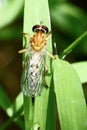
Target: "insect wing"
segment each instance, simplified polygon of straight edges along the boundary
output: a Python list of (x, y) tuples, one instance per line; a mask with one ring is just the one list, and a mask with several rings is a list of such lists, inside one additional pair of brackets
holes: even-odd
[(42, 89), (41, 85), (42, 87), (42, 79), (43, 67), (42, 63), (44, 59), (42, 58), (44, 57), (38, 54), (36, 54), (29, 56), (29, 54), (27, 54), (25, 60), (23, 72), (22, 77), (21, 83), (23, 94), (27, 96), (31, 96), (33, 97), (39, 95), (40, 95)]
[(23, 69), (21, 81), (21, 88), (24, 95), (28, 96), (29, 94), (28, 86), (29, 86), (28, 80), (29, 76), (28, 72), (29, 70), (29, 62), (30, 56), (28, 55), (26, 55), (25, 58)]

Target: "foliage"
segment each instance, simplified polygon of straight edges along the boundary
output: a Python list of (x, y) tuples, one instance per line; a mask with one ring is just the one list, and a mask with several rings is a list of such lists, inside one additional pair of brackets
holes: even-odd
[[(86, 93), (87, 89), (83, 89), (82, 84), (87, 82), (86, 74), (87, 72), (87, 61), (81, 61), (77, 62), (81, 55), (82, 58), (87, 56), (87, 40), (86, 36), (87, 34), (86, 30), (87, 22), (87, 18), (86, 14), (83, 9), (80, 8), (71, 3), (66, 0), (62, 0), (62, 2), (59, 0), (49, 0), (49, 5), (47, 0), (38, 0), (38, 4), (36, 0), (25, 0), (25, 2), (20, 0), (12, 1), (8, 0), (6, 4), (0, 8), (1, 12), (0, 19), (0, 26), (2, 33), (0, 37), (1, 41), (5, 39), (5, 41), (9, 39), (15, 39), (15, 35), (20, 34), (22, 29), (22, 25), (16, 29), (17, 25), (12, 25), (8, 28), (4, 28), (18, 19), (20, 19), (23, 13), (22, 8), (24, 2), (24, 16), (23, 31), (32, 35), (32, 29), (31, 31), (32, 26), (41, 22), (45, 25), (51, 30), (50, 14), (51, 14), (52, 28), (52, 35), (53, 33), (52, 39), (49, 40), (47, 46), (47, 50), (52, 53), (52, 43), (56, 43), (57, 51), (59, 56), (56, 56), (56, 60), (52, 60), (47, 57), (48, 73), (45, 78), (46, 78), (46, 82), (48, 86), (48, 88), (43, 87), (42, 95), (35, 98), (35, 104), (33, 105), (30, 97), (23, 96), (21, 92), (12, 103), (9, 98), (4, 89), (0, 88), (0, 94), (2, 98), (0, 98), (0, 106), (9, 117), (7, 121), (0, 127), (0, 130), (4, 130), (14, 121), (22, 129), (24, 129), (24, 123), (21, 118), (24, 114), (25, 124), (25, 130), (33, 130), (31, 129), (38, 130), (38, 129), (45, 130), (56, 130), (56, 114), (59, 118), (59, 121), (61, 130), (87, 130), (87, 118), (86, 97), (84, 97), (84, 93)], [(72, 58), (74, 62), (71, 64), (61, 59), (66, 56), (70, 62)], [(27, 46), (23, 39), (23, 47)], [(8, 13), (10, 8), (11, 9), (10, 13)], [(55, 46), (54, 48), (54, 54), (55, 52)], [(2, 74), (0, 69), (0, 75)], [(58, 116), (56, 113), (58, 110)], [(49, 12), (49, 8), (50, 6), (50, 13)], [(23, 104), (24, 106), (24, 112), (23, 109)], [(23, 59), (24, 62), (24, 56)], [(73, 53), (68, 53), (71, 52)]]

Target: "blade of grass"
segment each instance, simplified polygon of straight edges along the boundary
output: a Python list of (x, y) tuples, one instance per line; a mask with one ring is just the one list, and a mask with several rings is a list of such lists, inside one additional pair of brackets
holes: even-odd
[(23, 97), (22, 93), (20, 93), (12, 104), (11, 105), (10, 101), (2, 88), (0, 86), (1, 97), (4, 97), (0, 99), (0, 104), (3, 109), (10, 118), (4, 123), (6, 124), (2, 124), (4, 125), (0, 128), (0, 130), (3, 130), (7, 128), (12, 122), (13, 121), (17, 123), (23, 130), (24, 128), (23, 123), (20, 117), (19, 119), (19, 116), (21, 116), (23, 112)]
[[(23, 96), (21, 92), (16, 98), (15, 100), (6, 111), (9, 117), (13, 119), (13, 120), (20, 128), (24, 129), (24, 125), (22, 119), (21, 120), (20, 116), (23, 115)], [(11, 122), (9, 124), (13, 121), (11, 119)], [(9, 122), (9, 121), (8, 120), (8, 122)]]
[[(24, 95), (24, 103), (25, 119), (25, 130), (33, 129), (37, 129), (36, 130), (40, 127), (41, 130), (44, 130), (48, 128), (50, 129), (52, 129), (48, 127), (48, 123), (46, 123), (47, 112), (48, 108), (49, 96), (49, 91), (50, 89), (43, 88), (43, 92), (42, 92), (41, 96), (35, 98), (35, 105), (33, 106), (31, 102), (31, 98), (29, 97), (25, 97)], [(32, 27), (37, 24), (40, 24), (40, 22), (43, 22), (43, 25), (46, 25), (49, 29), (49, 30), (51, 29), (50, 22), (50, 16), (49, 12), (48, 1), (46, 0), (42, 1), (44, 0), (38, 0), (38, 4), (37, 1), (33, 0), (25, 0), (24, 15), (24, 27), (23, 31), (26, 33), (29, 33), (32, 37)], [(48, 51), (52, 52), (51, 39), (50, 39), (47, 45), (47, 47)], [(46, 81), (48, 86), (50, 86), (51, 76), (46, 76)], [(50, 65), (51, 63), (49, 59), (47, 57), (47, 64), (49, 68), (49, 72), (47, 72), (51, 75)], [(55, 125), (54, 123), (52, 127), (52, 122), (51, 124), (52, 128), (55, 130)], [(25, 44), (23, 41), (23, 46), (26, 47), (27, 47), (28, 44)], [(51, 123), (55, 118), (55, 113), (54, 116), (51, 120)], [(54, 99), (53, 97), (53, 101), (54, 103)], [(48, 114), (49, 115), (52, 113)], [(54, 112), (54, 109), (53, 110)]]
[(81, 62), (73, 63), (72, 65), (76, 71), (80, 79), (81, 83), (86, 83), (87, 81), (87, 61), (85, 61)]
[(11, 104), (11, 103), (7, 95), (1, 86), (0, 87), (0, 106), (5, 112), (6, 110)]
[(9, 104), (8, 107), (5, 108), (5, 110), (6, 114), (10, 117), (12, 117), (15, 112), (16, 112), (22, 107), (23, 103), (23, 97), (22, 93), (20, 93), (12, 104)]
[(54, 85), (56, 97), (58, 110), (60, 123), (61, 127), (61, 130), (86, 130), (87, 128), (87, 112), (85, 100), (83, 93), (82, 87), (79, 79), (78, 76), (75, 71), (72, 67), (68, 62), (57, 59), (53, 61), (53, 75)]
[[(16, 119), (17, 121), (16, 117), (18, 117), (23, 110), (23, 106), (15, 113), (14, 113), (12, 117), (8, 119), (5, 123), (0, 129), (0, 130), (4, 130), (12, 123), (10, 122), (14, 122), (12, 121)], [(24, 129), (23, 125), (22, 124), (21, 128)], [(19, 123), (18, 122), (18, 124), (19, 124)]]
[(64, 50), (60, 56), (61, 60), (62, 59), (75, 48), (81, 41), (81, 40), (87, 36), (87, 31), (84, 32), (84, 33), (73, 42), (65, 49)]
[[(36, 123), (39, 127), (38, 128), (42, 130), (49, 130), (53, 129), (51, 130), (56, 130), (56, 116), (55, 112), (56, 114), (55, 109), (55, 100), (54, 100), (55, 98), (53, 90), (53, 85), (51, 84), (50, 90), (49, 88), (45, 89), (47, 88), (43, 88), (43, 90), (41, 96), (36, 98), (35, 101), (34, 116), (34, 128), (36, 127)], [(49, 92), (49, 96), (48, 94)]]

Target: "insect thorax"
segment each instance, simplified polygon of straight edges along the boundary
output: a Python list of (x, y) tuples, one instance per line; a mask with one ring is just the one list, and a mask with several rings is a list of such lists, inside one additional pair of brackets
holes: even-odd
[(30, 44), (32, 49), (36, 51), (41, 51), (46, 45), (46, 35), (40, 31), (39, 32), (34, 34), (32, 38), (30, 40)]

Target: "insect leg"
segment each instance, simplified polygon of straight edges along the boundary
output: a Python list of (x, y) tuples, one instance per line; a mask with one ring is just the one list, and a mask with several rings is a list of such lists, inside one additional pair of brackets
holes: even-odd
[(44, 59), (42, 63), (44, 67), (44, 69), (42, 77), (43, 78), (42, 81), (44, 87), (47, 88), (48, 88), (47, 84), (45, 80), (45, 75), (48, 70), (48, 68), (46, 64), (46, 58), (44, 56)]
[(23, 35), (28, 39), (30, 39), (30, 37), (28, 33), (24, 33), (23, 31)]
[[(27, 51), (29, 49), (26, 48), (24, 49), (23, 49), (17, 52), (19, 53), (23, 53)], [(28, 33), (24, 33), (22, 34), (26, 37), (24, 38), (30, 39), (30, 37)]]
[(56, 57), (54, 56), (46, 50), (45, 49), (46, 54), (53, 59), (56, 59)]
[(29, 49), (26, 48), (24, 49), (23, 49), (17, 52), (19, 53), (23, 53), (27, 51)]
[(45, 70), (46, 73), (48, 70), (48, 68), (46, 64), (46, 58), (44, 57), (43, 65)]

